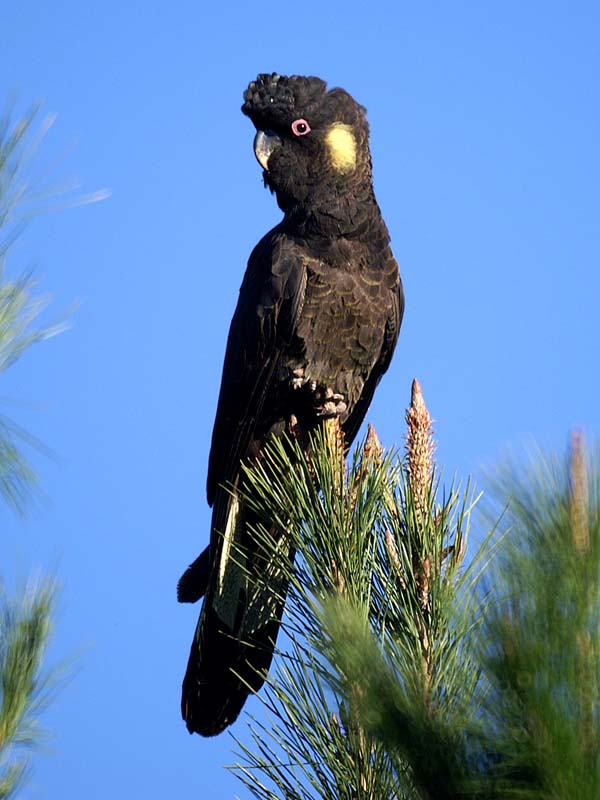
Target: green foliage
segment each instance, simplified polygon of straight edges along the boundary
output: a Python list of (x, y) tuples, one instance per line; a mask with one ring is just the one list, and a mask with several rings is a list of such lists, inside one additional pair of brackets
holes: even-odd
[(22, 746), (31, 746), (40, 736), (36, 723), (36, 714), (47, 698), (47, 681), (40, 677), (40, 669), (50, 630), (50, 622), (53, 606), (53, 587), (48, 581), (35, 585), (31, 585), (13, 599), (3, 591), (0, 597), (0, 800), (13, 796), (25, 777), (28, 764), (27, 758), (22, 755)]
[(462, 561), (475, 498), (469, 488), (442, 489), (433, 460), (429, 418), (412, 397), (423, 423), (420, 430), (409, 413), (408, 455), (382, 454), (371, 432), (346, 466), (341, 443), (331, 426), (313, 435), (308, 455), (297, 441), (273, 440), (262, 458), (247, 470), (248, 501), (262, 520), (256, 531), (270, 565), (265, 574), (270, 587), (290, 585), (283, 626), (287, 641), (261, 695), (270, 722), (250, 722), (251, 743), (238, 742), (241, 761), (233, 768), (255, 798), (290, 798), (439, 800), (461, 798), (580, 799), (600, 797), (600, 469), (586, 460), (582, 441), (577, 438), (565, 465), (540, 461), (535, 472), (506, 471), (495, 490), (499, 505), (506, 506), (502, 522), (511, 528), (504, 536), (495, 535), (496, 523), (467, 568)]
[(33, 297), (34, 281), (29, 277), (22, 277), (14, 281), (5, 277), (4, 273), (0, 271), (0, 371), (3, 371), (13, 364), (32, 344), (45, 340), (65, 329), (64, 323), (40, 328), (32, 328), (33, 324), (42, 312), (48, 303), (48, 297)]
[[(64, 323), (36, 326), (36, 321), (47, 305), (49, 298), (34, 295), (35, 283), (29, 275), (12, 280), (6, 276), (5, 267), (8, 250), (31, 215), (30, 202), (36, 196), (25, 176), (25, 169), (39, 141), (51, 124), (51, 117), (44, 120), (38, 130), (33, 130), (40, 110), (36, 106), (13, 124), (9, 111), (0, 118), (0, 374), (20, 358), (29, 347), (58, 333), (65, 328)], [(0, 416), (0, 492), (5, 502), (21, 512), (37, 480), (23, 452), (23, 445), (39, 448), (39, 442), (5, 416)]]
[[(39, 109), (35, 107), (15, 122), (8, 111), (0, 119), (0, 373), (7, 369), (33, 345), (58, 333), (65, 328), (64, 323), (49, 325), (36, 324), (49, 300), (34, 295), (34, 283), (29, 275), (11, 280), (5, 270), (9, 249), (32, 216), (40, 211), (40, 205), (65, 190), (36, 185), (35, 190), (27, 178), (31, 158), (54, 119), (48, 116), (37, 125)], [(0, 799), (13, 796), (24, 782), (29, 762), (23, 754), (23, 747), (33, 745), (41, 735), (36, 725), (36, 715), (44, 701), (48, 698), (46, 681), (41, 678), (41, 665), (48, 638), (53, 607), (53, 585), (47, 580), (29, 586), (11, 598), (3, 588), (0, 594)], [(35, 475), (23, 453), (23, 445), (40, 448), (39, 442), (6, 417), (0, 415), (0, 494), (6, 503), (14, 509), (22, 512), (36, 482)]]
[(13, 124), (10, 110), (6, 110), (0, 118), (0, 230), (1, 234), (0, 243), (0, 258), (4, 257), (8, 248), (25, 223), (23, 216), (18, 213), (27, 194), (27, 184), (22, 178), (27, 149), (26, 144), (34, 121), (38, 112), (38, 108), (34, 107), (19, 120)]
[[(0, 799), (14, 796), (25, 778), (28, 763), (19, 746), (32, 744), (36, 737), (35, 714), (43, 695), (39, 671), (48, 636), (52, 603), (52, 588), (48, 582), (35, 586), (31, 585), (22, 595), (11, 598), (3, 588), (0, 597)], [(34, 322), (46, 304), (45, 299), (32, 299), (32, 280), (26, 277), (11, 281), (5, 276), (4, 269), (8, 249), (22, 228), (25, 220), (19, 213), (27, 194), (27, 185), (21, 177), (28, 150), (27, 142), (36, 114), (35, 108), (12, 126), (9, 113), (0, 119), (0, 373), (7, 369), (32, 345), (58, 332), (59, 327), (34, 328)], [(37, 445), (36, 440), (8, 418), (0, 416), (0, 493), (9, 506), (21, 512), (35, 482), (35, 476), (22, 452), (22, 444)]]
[(54, 179), (55, 165), (36, 164), (36, 157), (40, 145), (55, 122), (56, 114), (41, 115), (41, 106), (37, 103), (15, 120), (14, 109), (9, 105), (0, 116), (0, 266), (4, 265), (4, 259), (10, 247), (32, 219), (47, 211), (98, 202), (109, 196), (111, 191), (104, 189), (81, 195), (77, 182), (58, 182)]
[[(345, 710), (336, 703), (331, 692), (337, 678), (327, 657), (330, 643), (323, 637), (321, 601), (342, 590), (361, 602), (368, 615), (371, 598), (381, 597), (366, 566), (375, 563), (378, 544), (376, 537), (363, 533), (372, 529), (388, 491), (384, 480), (390, 461), (381, 464), (357, 455), (353, 481), (346, 480), (343, 460), (334, 454), (330, 444), (316, 436), (312, 457), (306, 459), (299, 444), (274, 441), (252, 475), (254, 491), (248, 500), (266, 523), (255, 533), (267, 551), (273, 549), (270, 531), (272, 521), (285, 533), (290, 548), (302, 550), (294, 570), (288, 556), (288, 548), (276, 548), (274, 571), (282, 572), (289, 583), (286, 630), (293, 640), (292, 650), (283, 659), (266, 693), (266, 704), (275, 722), (270, 730), (255, 722), (253, 728), (254, 749), (244, 748), (249, 765), (241, 771), (244, 780), (258, 798), (319, 796), (329, 798), (384, 796), (394, 787), (398, 766), (358, 728), (345, 728)], [(277, 791), (268, 788), (261, 780), (261, 773), (274, 783)], [(373, 605), (372, 616), (382, 617), (382, 610)]]
[[(64, 323), (35, 327), (34, 323), (47, 304), (47, 298), (33, 296), (34, 282), (27, 276), (12, 281), (3, 273), (0, 256), (0, 373), (7, 369), (32, 345), (59, 333), (65, 328)], [(23, 445), (40, 450), (43, 449), (38, 440), (29, 434), (6, 416), (0, 416), (0, 494), (7, 503), (18, 511), (22, 512), (36, 482), (36, 477), (23, 452)]]
[(502, 796), (517, 798), (576, 798), (586, 800), (600, 797), (600, 471), (597, 457), (588, 459), (581, 436), (574, 436), (570, 454), (562, 461), (538, 458), (523, 478), (512, 466), (502, 469), (494, 495), (511, 498), (505, 519), (512, 530), (494, 572), (494, 589), (505, 601), (495, 607), (486, 624), (487, 657), (484, 664), (493, 686), (488, 712), (496, 738), (496, 750), (501, 756), (498, 770)]
[[(239, 744), (245, 761), (237, 767), (240, 776), (256, 798), (374, 798), (451, 797), (449, 777), (432, 766), (430, 759), (414, 768), (411, 755), (435, 744), (430, 731), (437, 730), (438, 744), (457, 766), (463, 763), (468, 748), (464, 731), (477, 728), (479, 674), (467, 644), (477, 623), (478, 602), (472, 592), (473, 570), (460, 571), (473, 499), (470, 492), (451, 489), (438, 504), (434, 474), (429, 474), (424, 489), (427, 512), (415, 501), (407, 471), (396, 453), (382, 454), (373, 432), (355, 452), (350, 466), (346, 469), (342, 445), (330, 429), (314, 434), (308, 457), (298, 442), (272, 441), (262, 459), (246, 472), (252, 488), (247, 499), (264, 521), (255, 534), (278, 563), (272, 572), (283, 571), (289, 591), (283, 627), (292, 642), (263, 694), (273, 725), (251, 724), (253, 746)], [(273, 548), (272, 528), (282, 531), (291, 550), (299, 553), (294, 567), (287, 555), (288, 547)], [(397, 714), (392, 727), (387, 711), (405, 709), (401, 727)], [(385, 731), (403, 734), (392, 748)], [(456, 784), (463, 778), (452, 772)]]

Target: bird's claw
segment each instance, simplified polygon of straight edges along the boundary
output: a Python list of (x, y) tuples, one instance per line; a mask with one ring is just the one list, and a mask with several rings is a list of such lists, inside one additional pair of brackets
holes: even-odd
[(316, 382), (305, 377), (305, 371), (303, 367), (299, 367), (292, 370), (291, 374), (290, 383), (293, 390), (296, 391), (304, 388), (309, 392), (314, 392), (316, 388)]
[(314, 392), (314, 397), (315, 401), (314, 409), (318, 417), (327, 418), (340, 416), (348, 409), (343, 394), (333, 392), (331, 388), (327, 387)]
[(334, 392), (332, 388), (317, 384), (316, 381), (306, 377), (303, 368), (299, 368), (292, 371), (291, 383), (292, 389), (296, 391), (301, 390), (305, 392), (309, 395), (312, 408), (317, 417), (324, 418), (328, 418), (341, 416), (347, 409), (347, 405), (343, 394)]

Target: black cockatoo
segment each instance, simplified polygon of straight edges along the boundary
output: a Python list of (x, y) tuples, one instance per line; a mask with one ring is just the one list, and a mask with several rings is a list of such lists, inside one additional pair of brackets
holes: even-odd
[[(292, 423), (305, 432), (327, 417), (338, 417), (349, 446), (359, 429), (379, 381), (391, 362), (402, 319), (404, 300), (398, 268), (390, 248), (389, 235), (373, 193), (366, 110), (341, 88), (330, 89), (320, 78), (261, 73), (245, 90), (242, 110), (255, 126), (254, 151), (263, 169), (264, 183), (275, 194), (284, 219), (258, 242), (250, 256), (229, 333), (209, 460), (207, 495), (213, 509), (210, 544), (181, 577), (177, 598), (184, 603), (204, 598), (183, 684), (182, 713), (189, 730), (207, 736), (218, 734), (236, 719), (249, 693), (259, 689), (270, 666), (283, 604), (254, 591), (250, 575), (263, 563), (257, 556), (255, 564), (247, 511), (234, 490), (241, 485), (240, 462), (257, 458), (267, 437), (283, 433)], [(245, 552), (246, 568), (241, 568), (238, 552)]]

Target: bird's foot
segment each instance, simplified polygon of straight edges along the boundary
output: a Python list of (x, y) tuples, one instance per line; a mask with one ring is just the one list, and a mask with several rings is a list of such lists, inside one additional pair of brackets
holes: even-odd
[(303, 367), (292, 371), (291, 386), (296, 391), (301, 391), (308, 395), (308, 399), (312, 410), (318, 418), (333, 418), (341, 416), (347, 409), (347, 404), (343, 394), (335, 392), (332, 388), (319, 384), (315, 381), (305, 376)]
[(347, 407), (343, 394), (334, 392), (330, 387), (326, 387), (318, 386), (313, 393), (314, 403), (313, 407), (317, 416), (325, 418), (332, 418), (341, 416), (346, 411)]

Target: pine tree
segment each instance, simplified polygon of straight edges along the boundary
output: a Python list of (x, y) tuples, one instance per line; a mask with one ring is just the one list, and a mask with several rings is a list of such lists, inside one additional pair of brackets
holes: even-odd
[[(54, 582), (48, 577), (30, 581), (11, 594), (0, 579), (0, 800), (14, 795), (22, 784), (28, 770), (28, 761), (23, 749), (36, 743), (41, 733), (35, 718), (48, 697), (48, 677), (44, 676), (43, 661), (50, 630), (53, 610)], [(39, 107), (34, 107), (14, 123), (8, 110), (0, 119), (0, 373), (7, 369), (33, 345), (59, 333), (65, 326), (64, 322), (36, 327), (36, 321), (49, 299), (34, 295), (35, 282), (27, 275), (12, 280), (5, 272), (8, 251), (34, 214), (50, 207), (47, 203), (71, 188), (32, 186), (26, 175), (37, 146), (55, 119), (50, 115), (39, 121)], [(8, 506), (22, 514), (36, 486), (36, 476), (23, 451), (27, 447), (42, 448), (39, 442), (6, 416), (0, 415), (0, 495)], [(104, 192), (77, 199), (77, 204), (103, 199)]]
[[(37, 583), (33, 582), (12, 597), (4, 586), (0, 586), (0, 798), (13, 797), (27, 773), (28, 761), (21, 753), (21, 746), (33, 744), (37, 737), (35, 714), (44, 695), (40, 669), (50, 629), (53, 591), (51, 582), (46, 579)], [(33, 298), (31, 277), (24, 277), (12, 280), (5, 276), (5, 266), (9, 249), (24, 226), (23, 204), (27, 199), (27, 185), (23, 177), (25, 154), (38, 109), (34, 109), (13, 124), (8, 111), (0, 120), (0, 372), (6, 370), (33, 344), (57, 332), (57, 327), (35, 328), (33, 323), (45, 305), (45, 299)], [(7, 504), (21, 513), (35, 483), (35, 475), (28, 463), (22, 449), (24, 444), (37, 445), (36, 440), (4, 415), (0, 419), (0, 493)]]
[[(431, 420), (416, 381), (407, 415), (406, 454), (384, 453), (372, 429), (347, 466), (340, 431), (332, 422), (314, 436), (308, 457), (295, 442), (273, 441), (265, 457), (247, 470), (252, 489), (249, 499), (264, 522), (255, 533), (263, 543), (269, 566), (263, 579), (272, 587), (289, 585), (284, 628), (288, 638), (262, 697), (269, 722), (250, 721), (251, 744), (239, 742), (240, 760), (234, 769), (255, 798), (393, 799), (398, 798), (590, 798), (599, 796), (600, 719), (598, 627), (600, 573), (599, 478), (597, 467), (588, 472), (582, 439), (575, 439), (571, 459), (562, 472), (544, 466), (524, 479), (514, 470), (500, 482), (495, 494), (503, 505), (511, 498), (501, 524), (511, 530), (500, 536), (492, 520), (488, 536), (467, 566), (465, 555), (472, 510), (478, 499), (468, 486), (444, 488), (435, 462)], [(270, 531), (283, 533), (275, 542)]]
[(495, 592), (501, 598), (486, 621), (484, 666), (492, 688), (487, 706), (488, 725), (494, 734), (494, 745), (498, 756), (496, 773), (500, 797), (591, 800), (600, 797), (600, 474), (598, 458), (587, 453), (582, 432), (574, 432), (565, 458), (537, 457), (525, 472), (508, 464), (501, 469), (494, 490), (495, 498), (511, 497), (504, 520), (510, 529), (505, 548), (500, 552), (492, 577)]

